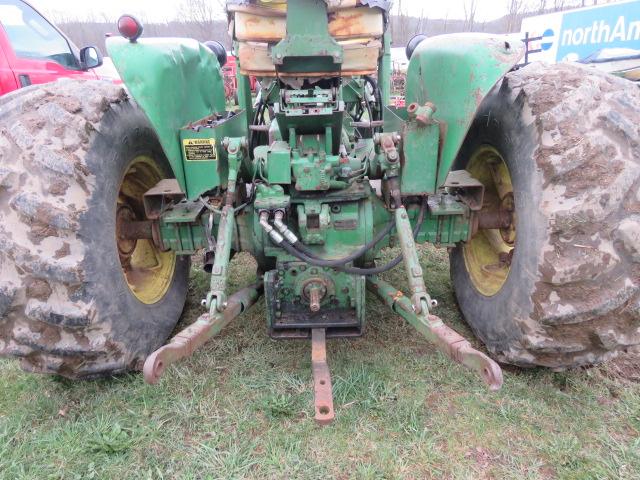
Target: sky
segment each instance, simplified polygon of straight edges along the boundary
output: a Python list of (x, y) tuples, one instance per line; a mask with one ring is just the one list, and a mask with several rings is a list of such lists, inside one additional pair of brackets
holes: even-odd
[[(178, 10), (183, 1), (179, 0), (30, 0), (30, 3), (44, 14), (55, 20), (66, 19), (101, 19), (105, 18), (109, 21), (115, 21), (121, 14), (126, 13), (134, 14), (148, 21), (165, 21), (178, 18)], [(423, 10), (425, 17), (434, 18), (464, 18), (464, 8), (465, 0), (402, 0), (402, 8), (408, 14), (420, 16)], [(508, 0), (479, 0), (476, 15), (476, 21), (486, 21), (500, 17), (506, 13)], [(218, 5), (217, 0), (211, 0), (212, 5)], [(398, 0), (395, 3), (397, 9)]]

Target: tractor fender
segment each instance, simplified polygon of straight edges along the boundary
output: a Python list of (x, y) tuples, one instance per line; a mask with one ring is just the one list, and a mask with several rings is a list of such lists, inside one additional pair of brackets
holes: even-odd
[(481, 103), (494, 86), (520, 61), (524, 54), (524, 45), (505, 36), (482, 34), (446, 34), (425, 39), (416, 47), (411, 57), (407, 73), (406, 94), (406, 104), (416, 103), (423, 105), (429, 101), (437, 108), (433, 118), (441, 125), (441, 135), (437, 179), (437, 186), (441, 187), (444, 183)]
[(186, 192), (186, 183), (179, 132), (182, 127), (215, 113), (222, 113), (225, 109), (224, 81), (219, 63), (214, 53), (204, 45), (195, 40), (171, 38), (157, 38), (141, 39), (134, 43), (118, 36), (107, 39), (107, 49), (129, 93), (147, 116), (158, 137), (180, 187)]

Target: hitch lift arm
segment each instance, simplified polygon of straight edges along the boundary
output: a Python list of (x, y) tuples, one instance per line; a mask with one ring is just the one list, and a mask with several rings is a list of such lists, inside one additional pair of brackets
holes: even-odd
[(429, 309), (431, 300), (427, 293), (408, 216), (404, 207), (400, 207), (395, 211), (396, 227), (402, 248), (405, 266), (407, 273), (412, 296), (410, 300), (400, 291), (376, 277), (367, 277), (367, 289), (375, 294), (395, 312), (407, 321), (430, 342), (451, 359), (473, 370), (478, 373), (491, 390), (499, 390), (503, 382), (503, 376), (500, 366), (486, 355), (474, 349), (466, 339), (450, 328), (437, 316), (430, 314)]
[(216, 253), (212, 271), (210, 289), (205, 302), (210, 312), (200, 316), (197, 321), (178, 334), (166, 345), (155, 351), (146, 359), (143, 369), (145, 381), (151, 384), (157, 383), (167, 366), (193, 354), (194, 351), (216, 335), (235, 318), (250, 308), (260, 297), (264, 289), (262, 281), (227, 298), (228, 271), (231, 249), (236, 222), (233, 201), (238, 173), (246, 143), (243, 138), (225, 139), (225, 145), (229, 153), (229, 170), (226, 203), (221, 213), (221, 219), (218, 227)]

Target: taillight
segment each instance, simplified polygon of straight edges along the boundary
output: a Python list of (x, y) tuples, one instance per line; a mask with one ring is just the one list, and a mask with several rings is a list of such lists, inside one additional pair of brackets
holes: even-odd
[(125, 38), (129, 39), (134, 44), (142, 34), (144, 29), (142, 23), (135, 18), (134, 16), (130, 15), (124, 15), (119, 18), (117, 24), (118, 30), (121, 35)]

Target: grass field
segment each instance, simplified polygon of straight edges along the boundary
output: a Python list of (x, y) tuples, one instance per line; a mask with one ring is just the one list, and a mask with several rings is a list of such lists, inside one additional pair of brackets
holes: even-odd
[[(168, 370), (158, 387), (145, 386), (139, 374), (109, 380), (79, 383), (22, 373), (14, 362), (0, 362), (0, 479), (158, 479), (307, 478), (311, 479), (476, 478), (640, 478), (640, 363), (632, 356), (597, 368), (560, 373), (543, 370), (506, 369), (503, 390), (490, 394), (473, 374), (445, 359), (409, 327), (373, 299), (368, 302), (367, 333), (361, 340), (329, 341), (329, 359), (333, 377), (337, 419), (331, 427), (319, 428), (313, 422), (310, 346), (303, 342), (275, 342), (266, 337), (263, 304), (258, 305), (192, 358)], [(423, 257), (430, 291), (440, 302), (437, 313), (463, 334), (470, 335), (457, 310), (448, 276), (446, 252), (423, 248)], [(199, 301), (207, 285), (206, 275), (193, 270), (192, 293), (182, 322), (189, 323), (200, 313)], [(241, 256), (233, 260), (232, 289), (250, 283), (254, 269), (250, 258)], [(402, 270), (385, 277), (402, 288)]]

